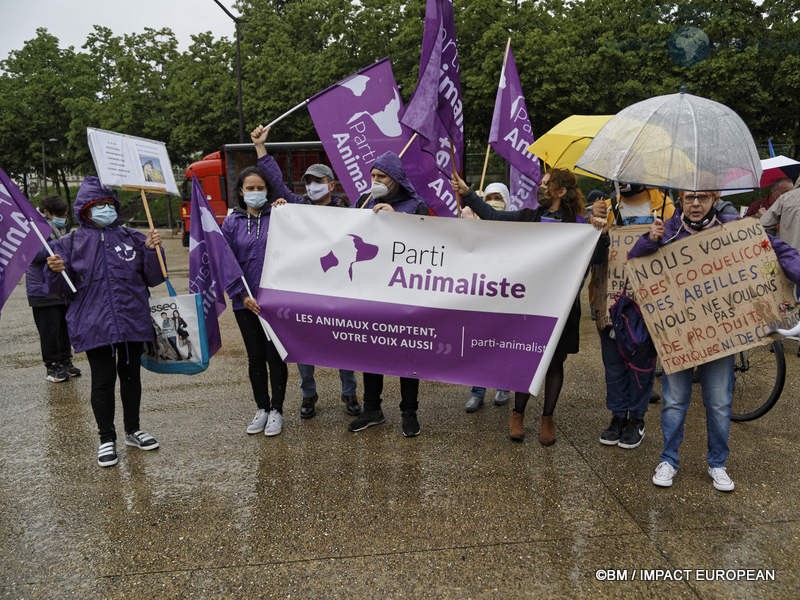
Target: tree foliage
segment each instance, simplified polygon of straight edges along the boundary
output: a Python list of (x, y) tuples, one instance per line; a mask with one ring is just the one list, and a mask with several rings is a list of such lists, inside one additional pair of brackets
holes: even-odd
[[(510, 35), (535, 133), (539, 135), (570, 114), (610, 114), (644, 98), (678, 91), (682, 84), (691, 93), (721, 101), (742, 116), (761, 146), (771, 137), (779, 152), (796, 156), (800, 142), (800, 11), (791, 0), (671, 0), (454, 0), (465, 107), (465, 135), (470, 151), (481, 152), (485, 147), (506, 40)], [(46, 143), (48, 167), (82, 173), (91, 172), (85, 129), (92, 126), (165, 141), (176, 166), (238, 139), (238, 125), (235, 40), (199, 32), (188, 49), (180, 52), (174, 35), (168, 28), (147, 28), (141, 33), (120, 35), (96, 25), (80, 50), (60, 48), (57, 38), (43, 29), (0, 64), (0, 165), (17, 176), (41, 170), (42, 141)], [(238, 4), (245, 129), (271, 120), (322, 89), (385, 56), (389, 56), (404, 99), (409, 100), (416, 82), (425, 10), (425, 0), (240, 0)], [(687, 24), (704, 30), (712, 43), (709, 58), (693, 67), (682, 67), (671, 60), (666, 46), (671, 34)], [(280, 123), (270, 137), (276, 141), (316, 138), (307, 112), (300, 110)]]

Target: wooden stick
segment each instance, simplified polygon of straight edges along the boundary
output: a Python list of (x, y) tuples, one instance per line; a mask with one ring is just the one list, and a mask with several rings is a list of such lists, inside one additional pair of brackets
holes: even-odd
[(484, 163), (479, 186), (477, 191), (479, 195), (483, 190), (489, 157), (490, 155), (491, 144), (487, 144), (487, 146)]
[[(458, 175), (456, 167), (454, 147), (452, 140), (448, 138), (451, 158), (452, 170), (453, 175)], [(454, 188), (454, 192), (457, 205), (457, 217), (460, 218), (462, 210), (461, 205), (461, 197), (459, 192)]]
[[(150, 230), (155, 230), (144, 188), (140, 188), (140, 192)], [(164, 278), (167, 279), (168, 275), (164, 259), (160, 250), (160, 243), (156, 248), (156, 252), (159, 264)]]

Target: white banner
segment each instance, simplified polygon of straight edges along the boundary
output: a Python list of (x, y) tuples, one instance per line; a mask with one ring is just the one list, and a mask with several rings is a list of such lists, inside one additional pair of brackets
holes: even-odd
[(273, 208), (265, 261), (258, 297), (273, 338), (287, 361), (538, 393), (567, 316), (580, 286), (599, 234), (589, 224), (511, 223), (451, 219), (302, 205), (287, 205)]

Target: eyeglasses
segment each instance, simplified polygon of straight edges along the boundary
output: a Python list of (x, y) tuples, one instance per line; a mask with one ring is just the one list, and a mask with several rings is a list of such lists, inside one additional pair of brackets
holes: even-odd
[(696, 201), (701, 204), (704, 204), (713, 201), (714, 197), (712, 194), (702, 193), (703, 194), (693, 193), (686, 193), (682, 198), (682, 203), (690, 205)]
[(114, 202), (112, 201), (99, 201), (91, 204), (92, 207), (114, 207)]

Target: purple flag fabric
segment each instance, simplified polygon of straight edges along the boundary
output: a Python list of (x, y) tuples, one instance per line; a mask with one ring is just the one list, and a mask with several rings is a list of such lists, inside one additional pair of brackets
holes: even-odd
[[(353, 202), (360, 196), (368, 192), (371, 186), (370, 170), (376, 158), (388, 150), (400, 154), (413, 134), (412, 130), (402, 124), (400, 116), (403, 112), (403, 104), (388, 58), (384, 58), (317, 94), (308, 101), (308, 109), (320, 139), (345, 192)], [(455, 200), (448, 178), (443, 177), (430, 154), (422, 152), (417, 138), (402, 155), (402, 162), (409, 178), (430, 209), (437, 215), (453, 215), (456, 211)]]
[(33, 230), (36, 226), (46, 239), (52, 231), (49, 225), (0, 167), (0, 308), (2, 307), (34, 258), (44, 248)]
[(461, 171), (463, 155), (463, 106), (460, 79), (460, 66), (457, 48), (452, 0), (427, 0), (418, 82), (415, 90), (401, 121), (424, 138), (423, 149), (435, 157), (437, 166), (448, 179), (452, 171), (449, 143), (453, 144), (457, 171)]
[(205, 319), (210, 358), (221, 348), (221, 339), (218, 321), (218, 317), (226, 308), (224, 292), (237, 284), (242, 276), (242, 271), (230, 247), (225, 240), (205, 196), (202, 186), (197, 178), (193, 176), (190, 214), (189, 285), (190, 292), (201, 294)]
[(527, 151), (527, 147), (534, 142), (534, 138), (521, 84), (512, 49), (509, 43), (499, 83), (490, 133), (489, 142), (493, 149), (511, 164), (510, 193), (520, 203), (519, 208), (536, 206), (536, 189), (541, 179), (539, 162), (536, 156)]

